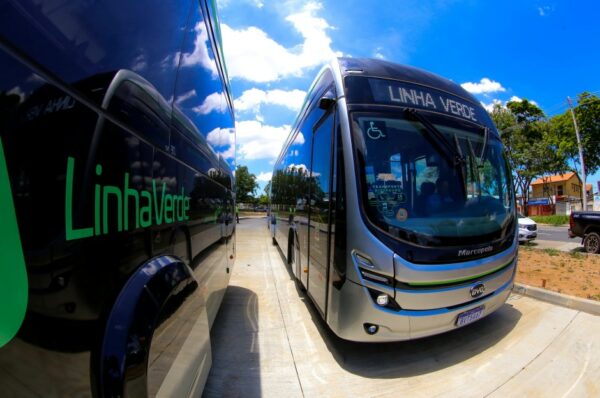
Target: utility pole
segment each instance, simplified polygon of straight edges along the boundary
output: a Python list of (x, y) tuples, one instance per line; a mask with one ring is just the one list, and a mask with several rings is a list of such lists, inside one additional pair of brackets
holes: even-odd
[(572, 117), (574, 125), (578, 146), (580, 162), (582, 175), (583, 185), (582, 189), (583, 193), (582, 200), (583, 207), (583, 211), (587, 211), (587, 203), (586, 180), (586, 173), (584, 160), (583, 151), (580, 134), (577, 123), (570, 97), (567, 96), (567, 99)]

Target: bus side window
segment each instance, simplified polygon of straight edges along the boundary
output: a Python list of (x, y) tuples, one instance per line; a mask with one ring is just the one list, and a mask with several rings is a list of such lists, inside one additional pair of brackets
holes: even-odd
[(148, 85), (143, 85), (130, 80), (123, 80), (118, 86), (109, 104), (108, 109), (112, 114), (132, 128), (143, 137), (158, 147), (164, 150), (168, 149), (169, 141), (170, 107), (161, 95)]

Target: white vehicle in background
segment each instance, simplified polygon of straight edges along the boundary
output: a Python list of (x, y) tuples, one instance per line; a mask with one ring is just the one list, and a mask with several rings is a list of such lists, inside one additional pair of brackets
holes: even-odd
[(529, 242), (537, 238), (537, 223), (533, 220), (525, 216), (518, 212), (519, 238), (519, 242)]

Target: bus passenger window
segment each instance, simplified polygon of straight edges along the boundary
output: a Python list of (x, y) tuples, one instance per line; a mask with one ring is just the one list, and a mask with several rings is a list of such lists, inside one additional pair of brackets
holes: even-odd
[(153, 144), (162, 149), (166, 149), (169, 144), (170, 107), (162, 96), (148, 84), (144, 84), (143, 78), (138, 82), (133, 80), (136, 77), (132, 76), (132, 80), (124, 80), (119, 84), (114, 95), (111, 100), (108, 109), (111, 113), (124, 122), (142, 136)]

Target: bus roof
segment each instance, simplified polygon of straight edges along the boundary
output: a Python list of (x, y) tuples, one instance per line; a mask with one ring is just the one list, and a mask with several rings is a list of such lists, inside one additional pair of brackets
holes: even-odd
[[(361, 58), (338, 57), (323, 66), (309, 87), (302, 106), (296, 117), (295, 121), (278, 157), (277, 162), (289, 147), (294, 132), (303, 119), (309, 105), (309, 100), (318, 80), (327, 69), (332, 71), (339, 89), (345, 87), (344, 78), (348, 76), (361, 76), (393, 80), (433, 88), (463, 99), (473, 104), (479, 113), (491, 122), (487, 113), (477, 99), (458, 84), (438, 75), (415, 67), (398, 64), (379, 59)], [(342, 82), (338, 81), (340, 77)]]
[(348, 58), (340, 57), (338, 60), (342, 77), (353, 75), (361, 75), (408, 82), (430, 87), (435, 88), (463, 98), (475, 104), (480, 105), (479, 101), (459, 85), (447, 79), (433, 73), (417, 68), (405, 65), (402, 65), (379, 59), (357, 58)]

